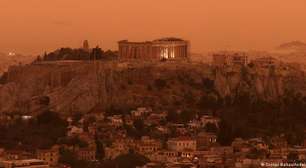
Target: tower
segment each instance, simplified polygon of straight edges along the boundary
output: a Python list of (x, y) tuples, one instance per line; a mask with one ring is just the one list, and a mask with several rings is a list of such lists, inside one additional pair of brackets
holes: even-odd
[(84, 40), (83, 45), (83, 49), (87, 51), (89, 51), (89, 44), (88, 40)]

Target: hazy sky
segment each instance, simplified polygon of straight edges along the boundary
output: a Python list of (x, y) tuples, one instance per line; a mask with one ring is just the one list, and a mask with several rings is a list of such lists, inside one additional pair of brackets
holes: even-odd
[(84, 39), (88, 39), (91, 46), (98, 45), (105, 49), (117, 49), (117, 41), (124, 39), (135, 40), (152, 40), (160, 37), (173, 36), (181, 37), (190, 40), (193, 52), (201, 52), (211, 49), (229, 49), (233, 48), (254, 49), (266, 49), (274, 47), (280, 43), (295, 40), (306, 41), (306, 0), (0, 0), (0, 51), (6, 52), (11, 51), (36, 54), (66, 46), (79, 47)]

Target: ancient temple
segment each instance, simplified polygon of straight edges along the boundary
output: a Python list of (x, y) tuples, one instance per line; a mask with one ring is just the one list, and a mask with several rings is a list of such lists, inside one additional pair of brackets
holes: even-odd
[(174, 59), (183, 59), (188, 58), (189, 52), (189, 42), (178, 38), (164, 38), (152, 41), (140, 42), (130, 42), (126, 40), (121, 41), (117, 42), (119, 43), (119, 58), (122, 59), (157, 59), (161, 60)]

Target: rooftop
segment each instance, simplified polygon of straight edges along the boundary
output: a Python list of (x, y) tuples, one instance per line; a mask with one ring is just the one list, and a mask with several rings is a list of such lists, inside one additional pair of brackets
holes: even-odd
[(132, 42), (127, 40), (122, 40), (118, 42), (120, 43), (126, 43), (141, 44), (155, 42), (183, 42), (184, 40), (179, 38), (171, 37), (165, 37), (167, 38), (162, 38), (151, 41), (136, 42)]
[(171, 37), (167, 37), (165, 38), (161, 38), (153, 41), (162, 41), (166, 42), (177, 41), (185, 41), (179, 38)]
[(196, 141), (190, 137), (184, 136), (186, 137), (182, 137), (172, 138), (168, 140), (170, 141)]

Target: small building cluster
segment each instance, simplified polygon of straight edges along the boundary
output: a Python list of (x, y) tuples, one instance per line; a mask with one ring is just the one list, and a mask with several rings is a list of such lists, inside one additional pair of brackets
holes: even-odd
[(263, 57), (257, 58), (251, 61), (251, 63), (252, 63), (256, 66), (262, 67), (266, 67), (279, 66), (280, 65), (280, 61), (273, 57), (267, 56), (269, 57)]
[(271, 56), (266, 56), (255, 58), (250, 60), (250, 59), (247, 54), (248, 53), (240, 52), (220, 52), (218, 53), (214, 53), (212, 56), (212, 64), (217, 67), (232, 66), (238, 65), (239, 66), (245, 66), (249, 64), (253, 65), (257, 67), (266, 68), (273, 67), (277, 67), (281, 65), (281, 61)]
[(235, 53), (227, 52), (223, 52), (221, 53), (217, 53), (213, 54), (213, 65), (218, 66), (223, 66), (240, 65), (247, 65), (248, 61), (248, 57), (247, 57), (246, 53), (240, 52), (233, 52)]
[[(288, 145), (287, 140), (284, 135), (274, 136), (268, 139), (264, 139), (259, 137), (248, 139), (237, 138), (233, 140), (232, 144), (225, 146), (220, 145), (218, 139), (217, 130), (219, 126), (220, 119), (212, 115), (203, 115), (195, 117), (187, 123), (176, 123), (167, 121), (168, 112), (145, 107), (139, 107), (125, 114), (120, 115), (116, 114), (106, 116), (99, 112), (93, 114), (91, 113), (84, 115), (77, 121), (70, 117), (66, 119), (69, 124), (67, 136), (57, 144), (48, 149), (36, 149), (32, 152), (21, 150), (0, 149), (0, 167), (10, 168), (14, 165), (29, 167), (34, 164), (41, 168), (58, 167), (66, 167), (59, 162), (63, 151), (68, 151), (74, 155), (77, 160), (85, 161), (91, 163), (97, 163), (98, 159), (107, 160), (113, 160), (122, 155), (126, 155), (132, 153), (136, 153), (149, 159), (149, 163), (140, 168), (154, 167), (158, 165), (162, 165), (167, 168), (186, 167), (197, 167), (201, 168), (212, 167), (220, 168), (229, 167), (246, 168), (253, 167), (257, 167), (262, 163), (288, 163), (292, 155), (303, 161), (306, 161), (306, 142), (304, 146), (294, 146)], [(103, 158), (96, 158), (100, 155), (99, 151), (103, 151)]]

